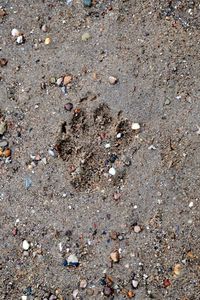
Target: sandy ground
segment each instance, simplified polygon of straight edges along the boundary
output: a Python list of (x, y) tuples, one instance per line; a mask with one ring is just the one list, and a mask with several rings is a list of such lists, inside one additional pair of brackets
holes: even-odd
[(200, 76), (200, 44), (199, 40), (200, 8), (199, 1), (187, 1), (121, 0), (115, 1), (95, 0), (91, 7), (84, 7), (81, 1), (31, 0), (1, 0), (0, 21), (0, 220), (0, 299), (12, 300), (125, 299), (146, 300), (150, 299), (187, 300), (200, 300), (199, 223), (200, 147)]

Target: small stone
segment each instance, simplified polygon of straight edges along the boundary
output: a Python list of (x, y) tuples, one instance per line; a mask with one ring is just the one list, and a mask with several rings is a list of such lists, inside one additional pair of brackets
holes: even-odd
[(8, 147), (4, 152), (5, 153), (3, 153), (5, 157), (10, 157), (11, 155), (11, 151)]
[(109, 170), (109, 174), (113, 176), (117, 175), (116, 174), (116, 171), (114, 167), (111, 167)]
[(88, 288), (86, 292), (88, 296), (92, 296), (94, 294), (94, 290), (91, 288), (89, 288), (89, 290)]
[(30, 245), (27, 240), (24, 240), (22, 246), (25, 251), (27, 251), (30, 247)]
[(118, 233), (115, 231), (111, 231), (110, 234), (109, 234), (111, 239), (116, 240), (117, 240), (118, 236)]
[(170, 280), (169, 279), (165, 279), (164, 278), (163, 283), (164, 288), (166, 288), (170, 286), (171, 284)]
[(18, 29), (14, 28), (15, 29), (12, 29), (11, 33), (13, 37), (18, 37), (20, 35), (20, 31)]
[(42, 29), (43, 32), (47, 32), (48, 30), (48, 28), (46, 24), (44, 24), (41, 29)]
[(119, 251), (117, 250), (113, 252), (110, 254), (110, 256), (111, 260), (116, 263), (118, 263), (120, 259)]
[(78, 295), (79, 291), (78, 289), (77, 289), (73, 291), (73, 298), (76, 299)]
[(181, 272), (181, 265), (180, 264), (177, 264), (174, 266), (174, 270), (173, 271), (175, 275), (179, 276)]
[[(195, 204), (191, 201), (189, 204), (189, 208), (192, 208), (194, 205)], [(1, 144), (0, 142), (0, 146), (1, 148)]]
[(110, 143), (106, 143), (105, 146), (106, 150), (107, 149), (111, 147)]
[(56, 82), (56, 78), (55, 77), (51, 77), (49, 80), (50, 84), (55, 84)]
[(165, 100), (165, 105), (170, 105), (171, 101), (168, 99)]
[(21, 297), (21, 300), (27, 300), (28, 298), (28, 296), (24, 295)]
[(8, 144), (9, 143), (5, 140), (1, 140), (3, 141), (0, 141), (0, 148), (5, 148)]
[(109, 76), (109, 83), (112, 85), (116, 84), (118, 81), (118, 79), (117, 78), (113, 76)]
[(127, 294), (128, 298), (130, 299), (134, 297), (135, 295), (136, 294), (132, 291), (128, 291)]
[(121, 197), (121, 193), (117, 192), (115, 192), (113, 196), (114, 197), (114, 201), (115, 199), (116, 201), (120, 199)]
[(105, 286), (103, 290), (104, 295), (108, 297), (112, 295), (113, 293), (113, 291), (110, 287), (106, 286)]
[(63, 82), (63, 77), (61, 77), (57, 79), (56, 83), (58, 86), (62, 86)]
[(67, 261), (69, 266), (72, 266), (77, 267), (79, 264), (78, 257), (77, 259), (76, 255), (72, 254), (68, 257)]
[(25, 188), (28, 190), (32, 185), (32, 181), (30, 177), (26, 177), (25, 180)]
[(81, 38), (83, 40), (81, 41), (86, 41), (90, 39), (91, 37), (91, 35), (87, 32), (83, 34)]
[(135, 131), (140, 129), (140, 124), (138, 123), (132, 123), (131, 127), (133, 131), (134, 129)]
[(7, 128), (7, 123), (5, 122), (1, 122), (0, 125), (0, 135), (2, 135), (6, 132)]
[(65, 76), (64, 77), (63, 84), (66, 85), (70, 83), (71, 83), (72, 79), (72, 76), (71, 75), (67, 75)]
[(81, 289), (85, 289), (87, 286), (87, 281), (84, 279), (80, 281), (80, 287)]
[(119, 139), (122, 137), (122, 133), (118, 133), (117, 136), (118, 140)]
[(132, 280), (132, 284), (133, 288), (137, 288), (139, 283), (137, 280)]
[(51, 295), (49, 298), (49, 300), (56, 300), (58, 298), (54, 295)]
[(49, 37), (45, 38), (44, 44), (47, 45), (49, 45), (51, 43), (51, 39), (52, 38)]
[(83, 0), (83, 5), (86, 7), (91, 7), (92, 5), (92, 0)]
[(25, 41), (25, 39), (23, 35), (19, 35), (17, 38), (16, 42), (18, 43), (16, 44), (23, 44)]
[(5, 10), (2, 8), (0, 8), (0, 18), (2, 18), (7, 14)]
[(64, 109), (67, 111), (71, 111), (73, 108), (73, 104), (69, 102), (70, 103), (66, 103), (64, 106)]
[(134, 228), (134, 232), (137, 233), (141, 232), (141, 227), (139, 225), (135, 225)]
[(48, 152), (49, 155), (53, 157), (55, 157), (55, 153), (53, 149), (49, 149)]
[(8, 61), (8, 60), (4, 58), (0, 58), (0, 67), (3, 67), (7, 65)]

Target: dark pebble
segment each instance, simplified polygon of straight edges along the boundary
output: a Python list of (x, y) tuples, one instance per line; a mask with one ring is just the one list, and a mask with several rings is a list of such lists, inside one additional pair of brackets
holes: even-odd
[(92, 0), (83, 0), (83, 5), (86, 7), (91, 7), (92, 5)]
[(114, 163), (117, 158), (118, 158), (117, 155), (113, 154), (111, 154), (110, 158), (110, 162), (113, 163)]
[(64, 105), (64, 109), (67, 111), (71, 111), (73, 108), (73, 104), (72, 103), (68, 103)]

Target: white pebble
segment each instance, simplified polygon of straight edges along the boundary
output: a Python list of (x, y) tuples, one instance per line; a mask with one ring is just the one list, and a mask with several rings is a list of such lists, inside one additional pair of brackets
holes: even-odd
[(111, 167), (109, 170), (109, 174), (113, 176), (117, 173), (116, 172), (115, 168)]
[(139, 283), (137, 280), (132, 280), (132, 285), (134, 288), (138, 288), (137, 287)]
[(195, 204), (191, 201), (189, 204), (189, 208), (192, 208), (194, 205)]
[(150, 150), (156, 150), (156, 147), (153, 145), (151, 145), (147, 148)]
[(12, 29), (11, 33), (13, 37), (18, 37), (20, 34), (19, 29), (18, 31), (15, 27), (14, 29)]
[(80, 281), (80, 288), (85, 289), (87, 286), (87, 281), (84, 279)]
[(24, 41), (24, 39), (22, 35), (21, 35), (19, 36), (18, 36), (16, 41), (18, 45), (19, 44), (22, 44)]
[(106, 143), (105, 146), (106, 150), (107, 149), (111, 147), (110, 143)]
[(23, 300), (27, 300), (28, 298), (28, 296), (24, 295), (20, 298)]
[(140, 124), (138, 123), (132, 123), (131, 127), (133, 131), (134, 130), (139, 130), (140, 128)]
[(73, 291), (73, 298), (76, 299), (78, 295), (79, 291), (78, 289), (77, 289)]
[(122, 133), (118, 133), (117, 136), (118, 140), (119, 139), (122, 137)]
[(24, 250), (28, 250), (30, 247), (30, 245), (27, 240), (24, 240), (22, 246)]
[(53, 150), (51, 149), (49, 149), (48, 152), (49, 155), (53, 157), (55, 156), (55, 154)]

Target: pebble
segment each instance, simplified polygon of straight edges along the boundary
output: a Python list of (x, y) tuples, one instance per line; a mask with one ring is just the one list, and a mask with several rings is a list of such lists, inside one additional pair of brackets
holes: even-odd
[(92, 0), (83, 0), (83, 5), (86, 7), (91, 7), (92, 5)]
[(11, 33), (13, 37), (18, 37), (20, 34), (19, 30), (15, 28), (13, 29), (12, 29)]
[(48, 30), (48, 28), (46, 24), (44, 24), (41, 29), (42, 29), (43, 32), (47, 32)]
[(72, 79), (72, 76), (70, 75), (66, 75), (65, 77), (64, 75), (63, 84), (66, 85), (68, 84), (71, 83)]
[(7, 126), (6, 122), (1, 122), (0, 125), (0, 135), (3, 135), (6, 131), (7, 130)]
[(121, 193), (117, 192), (115, 192), (113, 196), (114, 197), (114, 201), (115, 199), (116, 201), (120, 199), (121, 197)]
[(112, 85), (116, 84), (118, 80), (117, 78), (113, 76), (109, 76), (109, 83)]
[(45, 38), (44, 44), (47, 45), (49, 45), (51, 43), (51, 39), (52, 38), (49, 37)]
[(71, 111), (73, 108), (73, 104), (69, 102), (70, 103), (66, 103), (64, 106), (64, 109), (67, 111)]
[(9, 143), (5, 140), (1, 140), (3, 141), (0, 141), (0, 146), (1, 148), (5, 148), (8, 144)]
[(132, 280), (132, 284), (133, 288), (137, 288), (139, 283), (137, 280)]
[(111, 167), (109, 170), (109, 174), (113, 176), (117, 175), (116, 174), (116, 171), (114, 167)]
[(87, 281), (84, 279), (80, 281), (80, 288), (85, 289), (87, 286)]
[(111, 231), (110, 234), (109, 234), (111, 239), (116, 240), (117, 240), (118, 236), (118, 233), (115, 231)]
[(113, 291), (110, 287), (106, 286), (105, 286), (103, 290), (104, 295), (108, 297), (112, 295)]
[(133, 291), (128, 291), (127, 295), (129, 299), (130, 298), (131, 299), (132, 298), (136, 295), (135, 294)]
[(81, 38), (83, 40), (81, 41), (86, 41), (90, 39), (91, 37), (91, 35), (87, 32), (83, 34)]
[(28, 177), (26, 177), (25, 180), (25, 188), (28, 189), (32, 186), (32, 180)]
[(28, 296), (24, 295), (21, 297), (21, 300), (27, 300), (28, 298)]
[(0, 66), (3, 67), (7, 65), (8, 61), (7, 59), (3, 58), (1, 58), (0, 61)]
[(5, 149), (4, 153), (3, 153), (5, 157), (10, 157), (11, 155), (11, 151), (8, 147), (7, 149)]
[(122, 137), (122, 133), (118, 133), (117, 136), (118, 140), (119, 139)]
[(106, 143), (105, 146), (106, 150), (107, 149), (111, 147), (110, 143)]
[(28, 250), (30, 247), (30, 245), (27, 240), (24, 240), (22, 246), (24, 250)]
[(26, 41), (25, 40), (23, 35), (19, 35), (17, 38), (16, 42), (18, 43), (16, 44), (22, 44)]
[(53, 157), (55, 157), (55, 153), (53, 149), (49, 149), (48, 152), (49, 155)]
[(88, 296), (92, 296), (94, 294), (94, 290), (91, 288), (89, 288), (89, 290), (88, 288), (86, 292)]
[(78, 257), (77, 259), (76, 255), (72, 254), (68, 257), (67, 262), (69, 266), (72, 266), (77, 267), (79, 264)]
[(134, 232), (137, 233), (141, 232), (141, 227), (139, 225), (135, 225), (134, 228)]
[(76, 299), (78, 295), (79, 291), (78, 289), (77, 289), (73, 291), (73, 298)]
[(61, 77), (57, 79), (56, 83), (58, 86), (62, 86), (63, 80), (63, 78)]
[(174, 271), (173, 269), (174, 274), (178, 276), (179, 274), (180, 276), (181, 270), (181, 265), (180, 264), (176, 264), (174, 267)]
[(49, 300), (56, 300), (58, 298), (54, 295), (51, 295), (49, 298)]
[(132, 123), (131, 127), (133, 131), (134, 130), (139, 130), (140, 128), (140, 124), (138, 123)]
[(118, 263), (120, 259), (119, 251), (117, 250), (115, 251), (110, 254), (110, 258), (111, 258), (113, 262)]
[[(189, 204), (189, 208), (192, 208), (194, 205), (195, 204), (191, 201)], [(0, 146), (1, 148), (1, 143)]]

